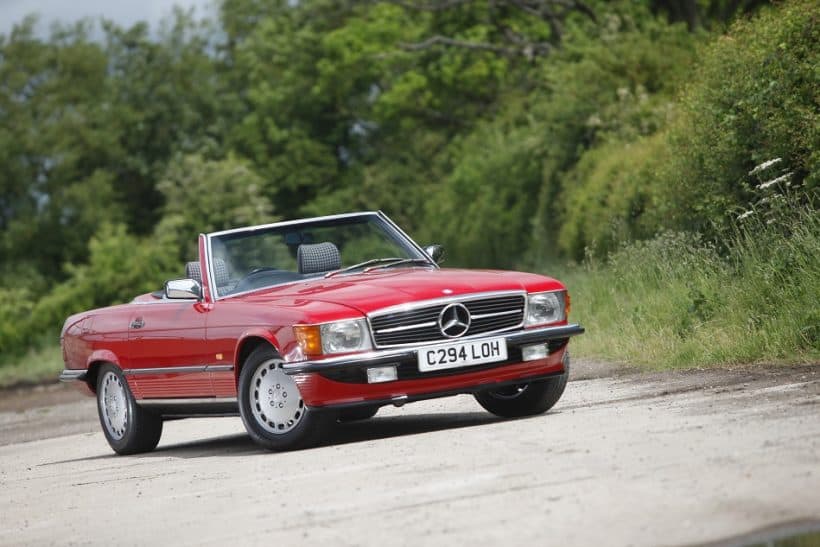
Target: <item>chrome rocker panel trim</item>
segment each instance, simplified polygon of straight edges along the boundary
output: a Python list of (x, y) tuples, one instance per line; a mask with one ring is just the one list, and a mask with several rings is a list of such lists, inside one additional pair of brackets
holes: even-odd
[(225, 372), (234, 370), (234, 365), (212, 365), (190, 366), (179, 365), (173, 366), (149, 368), (129, 369), (123, 369), (122, 371), (125, 376), (135, 376), (161, 374), (184, 374), (210, 372)]

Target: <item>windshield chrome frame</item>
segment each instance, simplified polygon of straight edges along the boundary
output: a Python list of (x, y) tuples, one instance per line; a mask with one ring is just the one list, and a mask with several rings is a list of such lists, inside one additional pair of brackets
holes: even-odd
[[(384, 221), (411, 247), (420, 253), (420, 257), (427, 258), (429, 265), (436, 269), (440, 268), (425, 251), (402, 229), (385, 214), (380, 210), (378, 211), (366, 211), (292, 220), (260, 225), (224, 230), (205, 234), (206, 241), (205, 252), (206, 271), (208, 279), (208, 283), (213, 301), (217, 301), (225, 298), (230, 298), (279, 286), (310, 281), (311, 278), (284, 282), (227, 295), (220, 295), (215, 280), (212, 263), (212, 238), (224, 235), (245, 232), (250, 233), (254, 231), (317, 222), (355, 217), (376, 216)], [(311, 279), (325, 279), (319, 277)]]

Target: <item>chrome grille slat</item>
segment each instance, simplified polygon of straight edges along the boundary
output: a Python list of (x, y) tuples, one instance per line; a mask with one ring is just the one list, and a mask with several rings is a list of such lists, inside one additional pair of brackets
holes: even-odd
[(495, 312), (476, 314), (472, 314), (472, 318), (475, 320), (504, 316), (523, 313), (523, 308), (515, 308), (517, 309), (502, 311)]
[(452, 302), (460, 302), (469, 310), (472, 320), (469, 328), (463, 337), (506, 331), (519, 327), (523, 324), (525, 308), (525, 298), (523, 294), (507, 294), (500, 295), (466, 295), (462, 297), (449, 299), (445, 302), (435, 301), (427, 305), (421, 304), (417, 307), (389, 312), (381, 315), (377, 311), (369, 318), (374, 342), (377, 347), (405, 346), (419, 343), (442, 342), (458, 340), (443, 335), (438, 326), (438, 318), (445, 306)]
[(433, 322), (428, 322), (416, 324), (405, 325), (401, 325), (394, 327), (386, 328), (382, 328), (375, 332), (380, 334), (387, 333), (405, 331), (424, 328), (429, 327), (433, 327), (437, 324), (434, 320)]
[(432, 321), (436, 321), (441, 310), (439, 308), (435, 314), (422, 316), (414, 316), (409, 314), (402, 317), (392, 318), (379, 321), (379, 329), (390, 328), (398, 326), (403, 326), (409, 324), (418, 324)]

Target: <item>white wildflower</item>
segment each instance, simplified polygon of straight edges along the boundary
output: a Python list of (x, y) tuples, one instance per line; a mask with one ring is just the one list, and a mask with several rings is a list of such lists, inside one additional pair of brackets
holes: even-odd
[(592, 114), (588, 119), (586, 123), (587, 127), (598, 127), (602, 125), (602, 119), (596, 114)]
[(754, 214), (754, 210), (750, 210), (748, 211), (747, 211), (737, 217), (737, 220), (742, 220)]
[(756, 166), (753, 170), (749, 172), (749, 175), (753, 175), (781, 162), (783, 159), (778, 157), (767, 161), (760, 164)]
[(789, 180), (793, 172), (789, 172), (769, 181), (757, 185), (757, 189), (766, 189), (776, 184)]

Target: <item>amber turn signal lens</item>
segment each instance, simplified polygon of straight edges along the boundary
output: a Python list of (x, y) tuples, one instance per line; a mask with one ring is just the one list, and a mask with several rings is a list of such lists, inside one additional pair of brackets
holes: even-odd
[(571, 307), (571, 300), (570, 296), (568, 292), (565, 292), (565, 317), (568, 318), (570, 313)]
[(293, 328), (296, 339), (304, 354), (310, 356), (322, 355), (322, 346), (320, 330), (319, 326), (313, 325), (296, 325)]

